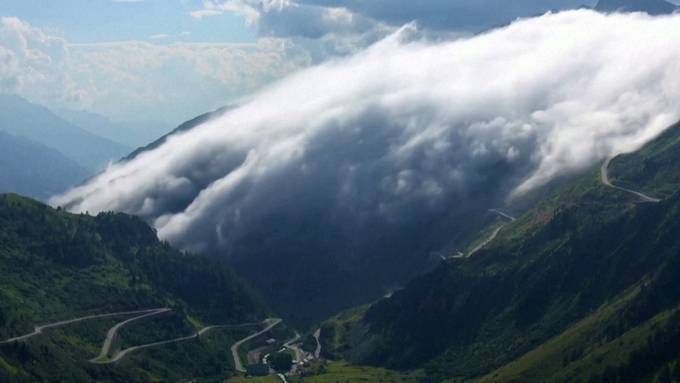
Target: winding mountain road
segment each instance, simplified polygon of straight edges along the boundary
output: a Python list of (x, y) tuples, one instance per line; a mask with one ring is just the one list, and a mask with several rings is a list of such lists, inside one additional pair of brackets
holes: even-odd
[[(220, 328), (236, 328), (255, 325), (259, 323), (247, 323), (235, 325), (217, 325), (205, 327), (192, 335), (130, 347), (119, 352), (109, 359), (107, 357), (118, 330), (131, 322), (171, 311), (170, 307), (149, 309), (91, 315), (60, 321), (50, 323), (34, 327), (34, 331), (30, 333), (0, 341), (0, 344), (6, 344), (24, 341), (41, 334), (47, 329), (60, 327), (85, 321), (92, 320), (140, 314), (134, 317), (118, 323), (109, 329), (98, 356), (89, 361), (94, 364), (111, 364), (119, 361), (132, 352), (143, 349), (174, 343), (185, 341), (197, 338), (209, 331)], [(245, 371), (238, 355), (238, 349), (240, 345), (258, 336), (267, 332), (283, 321), (277, 318), (270, 318), (264, 321), (267, 327), (236, 342), (231, 348), (231, 350), (236, 370), (240, 372), (245, 372)]]
[(601, 168), (601, 179), (603, 184), (611, 188), (632, 194), (640, 198), (642, 202), (655, 203), (661, 202), (661, 200), (656, 198), (651, 197), (643, 193), (629, 189), (618, 186), (612, 184), (609, 178), (608, 172), (608, 168), (613, 158), (613, 157), (606, 159)]
[[(601, 179), (603, 184), (608, 187), (634, 195), (639, 198), (642, 202), (655, 203), (659, 203), (661, 200), (647, 195), (643, 193), (615, 185), (611, 183), (608, 173), (608, 168), (614, 157), (610, 157), (601, 165)], [(466, 257), (470, 257), (493, 241), (496, 238), (500, 231), (505, 225), (505, 223), (494, 230), (488, 238), (481, 243), (474, 247)], [(497, 214), (513, 222), (517, 219), (516, 218), (497, 209), (490, 209), (489, 211)]]
[(4, 344), (22, 341), (29, 339), (40, 334), (47, 329), (60, 327), (72, 324), (89, 320), (98, 319), (109, 318), (113, 317), (148, 313), (162, 309), (148, 309), (146, 310), (141, 310), (100, 314), (86, 316), (67, 320), (50, 323), (44, 325), (36, 326), (33, 332), (23, 335), (11, 338), (0, 342), (0, 344)]
[(118, 362), (130, 353), (139, 350), (152, 347), (189, 340), (199, 337), (199, 332), (191, 335), (183, 337), (141, 345), (135, 346), (130, 347), (119, 352), (111, 358), (107, 360), (92, 360), (89, 362), (96, 364), (110, 364)]
[[(615, 185), (611, 183), (608, 173), (608, 168), (613, 158), (613, 156), (604, 161), (601, 167), (601, 179), (603, 184), (611, 188), (631, 194), (639, 198), (642, 202), (653, 203), (659, 203), (661, 200), (647, 195), (643, 193)], [(493, 241), (505, 225), (505, 223), (494, 230), (488, 238), (481, 243), (474, 247), (466, 257), (470, 257)], [(516, 221), (516, 218), (497, 209), (490, 209), (489, 211), (497, 214), (513, 222)]]
[(490, 209), (489, 211), (497, 214), (511, 221), (512, 222), (516, 221), (516, 218), (508, 214), (497, 209)]
[(167, 308), (163, 308), (159, 309), (151, 310), (150, 311), (141, 315), (128, 319), (117, 324), (110, 328), (104, 341), (99, 355), (89, 361), (95, 363), (99, 361), (105, 361), (106, 358), (110, 351), (113, 340), (116, 335), (118, 330), (127, 324), (134, 321), (164, 313), (171, 311), (171, 309)]
[(319, 328), (314, 332), (313, 336), (315, 339), (317, 345), (315, 350), (314, 353), (314, 358), (319, 360), (322, 348), (320, 341), (321, 329), (322, 328)]
[(287, 348), (291, 350), (295, 353), (295, 358), (294, 363), (299, 363), (303, 361), (304, 357), (304, 351), (301, 350), (295, 343), (299, 341), (301, 338), (300, 334), (297, 332), (295, 332), (295, 337), (286, 342), (282, 347)]
[(264, 329), (260, 331), (250, 335), (238, 341), (232, 345), (231, 350), (232, 355), (234, 363), (235, 370), (239, 372), (245, 373), (246, 371), (239, 356), (238, 350), (240, 346), (244, 343), (257, 337), (269, 331), (281, 322), (282, 320), (278, 318), (270, 318), (264, 321), (268, 325)]
[(500, 231), (505, 225), (505, 223), (494, 230), (489, 237), (488, 237), (482, 242), (476, 246), (471, 250), (467, 256), (467, 258), (471, 257), (472, 256), (480, 250), (485, 247), (495, 239)]
[[(472, 256), (481, 249), (485, 247), (495, 239), (501, 230), (506, 224), (504, 223), (498, 227), (493, 231), (489, 237), (488, 237), (482, 242), (473, 248), (466, 257), (468, 258)], [(490, 209), (489, 211), (494, 213), (512, 222), (516, 221), (516, 218), (512, 216), (497, 209)]]
[(243, 323), (245, 324), (231, 325), (218, 325), (208, 326), (191, 335), (140, 345), (130, 347), (119, 352), (110, 359), (99, 358), (99, 357), (89, 361), (95, 364), (111, 364), (119, 361), (132, 352), (148, 348), (155, 347), (172, 343), (176, 343), (190, 340), (198, 338), (209, 331), (221, 328), (236, 328), (254, 325), (258, 323)]

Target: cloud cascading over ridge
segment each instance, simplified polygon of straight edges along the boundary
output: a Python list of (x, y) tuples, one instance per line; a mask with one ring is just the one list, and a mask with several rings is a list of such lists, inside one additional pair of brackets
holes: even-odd
[[(655, 18), (640, 14), (604, 15), (581, 9), (524, 20), (479, 36), (436, 44), (409, 40), (409, 26), (359, 54), (305, 70), (262, 91), (245, 104), (190, 131), (172, 136), (166, 143), (127, 162), (117, 164), (89, 182), (50, 201), (74, 211), (120, 211), (140, 215), (153, 223), (161, 237), (181, 247), (197, 250), (217, 250), (234, 257), (251, 257), (269, 251), (284, 252), (294, 238), (295, 246), (321, 258), (330, 249), (342, 256), (362, 257), (376, 251), (375, 241), (386, 240), (392, 228), (417, 228), (470, 206), (469, 201), (478, 201), (485, 196), (503, 198), (535, 188), (561, 174), (580, 170), (617, 152), (634, 150), (680, 118), (680, 15)], [(300, 236), (298, 228), (317, 227), (317, 232)]]

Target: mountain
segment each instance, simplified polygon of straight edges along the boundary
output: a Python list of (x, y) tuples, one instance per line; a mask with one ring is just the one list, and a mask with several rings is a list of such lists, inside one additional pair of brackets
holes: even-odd
[(630, 188), (638, 188), (652, 195), (663, 197), (669, 197), (680, 188), (680, 165), (677, 161), (680, 157), (680, 136), (676, 127), (665, 132), (659, 137), (635, 153), (620, 156), (610, 165), (612, 181), (618, 185)]
[(35, 142), (0, 131), (0, 192), (14, 192), (41, 199), (45, 199), (65, 191), (70, 187), (75, 186), (89, 176), (90, 172), (57, 151)]
[(127, 160), (132, 159), (144, 152), (152, 150), (165, 143), (168, 138), (169, 137), (175, 134), (188, 131), (206, 122), (223, 114), (235, 106), (226, 106), (211, 112), (207, 112), (192, 119), (184, 122), (168, 133), (160, 136), (156, 136), (155, 139), (148, 144), (138, 148), (124, 158)]
[(3, 117), (0, 123), (0, 129), (14, 135), (24, 137), (56, 150), (90, 171), (101, 170), (108, 162), (117, 160), (131, 151), (129, 147), (95, 135), (77, 127), (63, 120), (46, 108), (32, 103), (16, 95), (0, 94), (0, 113)]
[(680, 370), (680, 240), (680, 128), (679, 123), (639, 151), (615, 158), (609, 167), (609, 178), (614, 187), (605, 184), (599, 167), (557, 190), (516, 221), (502, 226), (494, 239), (470, 258), (449, 258), (432, 272), (414, 280), (394, 295), (371, 306), (328, 320), (323, 327), (323, 342), (330, 357), (401, 369), (423, 369), (431, 382), (474, 380), (493, 382), (654, 382), (678, 381)]
[[(245, 235), (231, 251), (213, 250), (214, 254), (228, 260), (234, 269), (265, 297), (272, 308), (289, 321), (302, 325), (308, 325), (344, 309), (379, 298), (392, 288), (396, 281), (406, 281), (415, 274), (429, 269), (439, 256), (431, 254), (431, 249), (455, 249), (458, 244), (464, 242), (493, 217), (486, 216), (479, 205), (492, 204), (501, 200), (501, 196), (486, 192), (453, 211), (441, 211), (440, 219), (406, 225), (396, 222), (382, 232), (366, 221), (364, 229), (352, 228), (342, 223), (337, 216), (324, 212), (324, 201), (314, 201), (311, 194), (308, 199), (308, 209), (294, 211), (294, 206), (283, 205), (269, 208), (262, 222)], [(229, 106), (197, 117), (182, 124), (170, 133), (144, 147), (137, 149), (124, 159), (128, 161), (159, 147), (175, 134), (188, 131), (234, 108)], [(204, 168), (198, 167), (187, 178), (194, 182), (190, 192), (197, 192), (209, 186), (213, 179), (202, 179), (205, 175), (220, 171), (211, 163)], [(504, 164), (490, 164), (486, 169), (489, 181), (478, 189), (495, 189), (496, 174), (510, 173)], [(157, 205), (181, 211), (192, 199), (182, 200)], [(72, 209), (71, 205), (63, 203), (64, 209)], [(152, 222), (154, 217), (142, 217)], [(233, 234), (244, 234), (243, 229)], [(212, 233), (212, 229), (200, 230)]]
[[(105, 317), (109, 313), (157, 309), (150, 318), (137, 320), (121, 328), (112, 345), (114, 354), (123, 348), (186, 336), (209, 325), (256, 323), (265, 318), (267, 312), (246, 286), (224, 264), (214, 260), (181, 252), (158, 240), (154, 231), (139, 219), (121, 214), (103, 213), (95, 217), (69, 214), (15, 194), (0, 195), (0, 381), (5, 382), (109, 382), (187, 381), (196, 377), (206, 381), (222, 381), (233, 374), (229, 348), (237, 339), (253, 331), (253, 327), (213, 329), (198, 340), (188, 340), (168, 346), (135, 351), (116, 364), (97, 364), (87, 361), (97, 356), (108, 330), (115, 324), (132, 316)], [(3, 343), (5, 339), (31, 333), (33, 326), (84, 317), (97, 314), (104, 317), (46, 329), (42, 333), (22, 341)]]
[(645, 12), (652, 15), (670, 14), (678, 10), (678, 6), (664, 0), (599, 0), (595, 8), (596, 10), (604, 12), (615, 12), (619, 11), (624, 12)]
[(155, 121), (113, 121), (101, 115), (92, 112), (61, 109), (54, 111), (57, 115), (72, 124), (93, 134), (130, 147), (137, 147), (148, 143), (165, 134), (170, 130), (167, 124)]

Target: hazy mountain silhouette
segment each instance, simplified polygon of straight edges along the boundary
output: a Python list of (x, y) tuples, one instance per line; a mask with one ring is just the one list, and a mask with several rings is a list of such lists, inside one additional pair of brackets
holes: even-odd
[(32, 103), (21, 97), (14, 95), (0, 94), (0, 129), (17, 136), (24, 137), (56, 150), (85, 168), (93, 170), (103, 169), (108, 162), (117, 160), (131, 151), (129, 147), (98, 136), (77, 127), (59, 117), (45, 107)]

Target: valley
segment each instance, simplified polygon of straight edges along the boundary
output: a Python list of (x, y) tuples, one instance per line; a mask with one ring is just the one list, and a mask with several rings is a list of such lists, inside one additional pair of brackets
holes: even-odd
[[(95, 377), (113, 381), (144, 381), (148, 379), (173, 379), (189, 374), (203, 381), (221, 381), (246, 373), (252, 363), (244, 365), (245, 356), (252, 348), (268, 350), (265, 359), (280, 353), (291, 353), (291, 378), (313, 363), (322, 363), (318, 329), (308, 337), (315, 340), (311, 351), (303, 350), (301, 335), (285, 326), (280, 318), (256, 319), (268, 312), (226, 267), (207, 258), (179, 253), (158, 241), (149, 226), (132, 217), (108, 213), (96, 217), (69, 214), (17, 195), (0, 195), (0, 264), (6, 272), (1, 280), (0, 320), (3, 338), (0, 342), (0, 375), (3, 381), (16, 382), (32, 381), (58, 366), (64, 372), (56, 378), (85, 382)], [(80, 238), (75, 251), (69, 236), (77, 234)], [(56, 356), (50, 361), (44, 359), (46, 350)], [(217, 296), (204, 296), (203, 290), (216, 291)], [(42, 276), (38, 269), (49, 270), (50, 277)], [(33, 220), (52, 223), (48, 225), (34, 225)], [(157, 308), (133, 309), (132, 305), (151, 307)], [(42, 323), (27, 331), (30, 323)], [(114, 307), (127, 307), (127, 310), (110, 310)], [(267, 366), (268, 373), (278, 376)], [(27, 362), (41, 360), (37, 365)], [(17, 302), (32, 302), (26, 306)], [(164, 279), (173, 274), (173, 280)]]
[[(73, 358), (66, 366), (83, 374), (103, 373), (113, 380), (149, 376), (147, 361), (140, 376), (137, 364), (144, 360), (156, 360), (164, 366), (190, 348), (195, 363), (213, 365), (220, 372), (205, 381), (300, 381), (325, 382), (360, 375), (403, 382), (454, 381), (462, 376), (479, 381), (502, 382), (539, 376), (568, 382), (579, 374), (616, 374), (632, 362), (633, 354), (612, 356), (612, 344), (632, 342), (634, 350), (645, 350), (639, 335), (661, 331), (671, 336), (676, 302), (675, 289), (661, 288), (667, 275), (673, 275), (673, 263), (654, 254), (654, 243), (662, 240), (669, 258), (675, 242), (671, 239), (653, 239), (652, 233), (674, 233), (677, 195), (656, 177), (653, 186), (665, 198), (656, 198), (634, 187), (635, 174), (621, 172), (620, 161), (634, 164), (637, 155), (649, 164), (674, 152), (679, 131), (678, 124), (639, 151), (605, 160), (602, 165), (566, 184), (517, 218), (497, 208), (487, 212), (497, 217), (469, 245), (466, 257), (448, 256), (435, 270), (417, 278), (393, 295), (326, 321), (302, 334), (279, 318), (257, 319), (268, 312), (256, 296), (243, 300), (248, 294), (246, 286), (210, 291), (232, 291), (232, 305), (213, 305), (194, 287), (195, 295), (186, 290), (188, 281), (239, 286), (238, 277), (225, 270), (227, 279), (204, 279), (212, 272), (199, 265), (218, 265), (206, 258), (186, 269), (185, 255), (173, 255), (158, 264), (159, 258), (139, 259), (140, 255), (175, 251), (159, 242), (144, 222), (119, 214), (73, 215), (15, 195), (2, 195), (0, 223), (4, 227), (2, 261), (6, 271), (20, 266), (22, 275), (49, 262), (56, 295), (30, 298), (39, 306), (22, 308), (7, 303), (31, 291), (20, 286), (36, 277), (8, 285), (1, 308), (5, 324), (0, 351), (4, 375), (18, 382), (40, 372), (18, 369), (21, 352), (32, 354), (33, 343), (55, 347)], [(119, 310), (97, 308), (97, 290), (110, 297), (104, 299), (112, 305), (111, 292), (117, 289), (141, 305), (154, 308)], [(586, 365), (598, 354), (618, 369), (606, 371), (595, 367), (564, 370), (565, 365)], [(278, 372), (272, 368), (272, 357), (281, 353), (290, 355), (290, 369)], [(88, 301), (74, 301), (72, 293), (61, 295), (60, 290), (77, 291), (82, 283), (89, 286)], [(631, 238), (614, 247), (609, 244), (618, 229)], [(62, 309), (55, 319), (44, 315), (40, 308)], [(13, 319), (28, 316), (41, 325), (22, 331), (30, 321)], [(251, 305), (236, 316), (231, 309), (249, 301)], [(82, 238), (76, 243), (59, 236), (69, 232)], [(531, 335), (520, 343), (513, 339), (520, 330)], [(412, 318), (404, 307), (418, 307), (420, 315)], [(176, 363), (172, 374), (185, 374), (185, 367)], [(628, 252), (630, 247), (643, 251), (641, 259)], [(603, 263), (591, 254), (606, 254), (610, 259)], [(168, 281), (164, 268), (180, 275)], [(244, 378), (255, 374), (255, 368), (268, 378)], [(567, 275), (555, 274), (554, 261)], [(496, 343), (508, 351), (498, 355)], [(82, 272), (68, 276), (73, 266)], [(32, 222), (52, 222), (48, 225), (35, 226)], [(514, 280), (526, 280), (530, 285), (517, 284)], [(546, 363), (555, 365), (556, 370), (546, 369)], [(546, 290), (556, 280), (559, 287)], [(247, 354), (257, 349), (255, 360)], [(666, 366), (676, 366), (671, 356)], [(617, 274), (604, 271), (605, 264)]]

